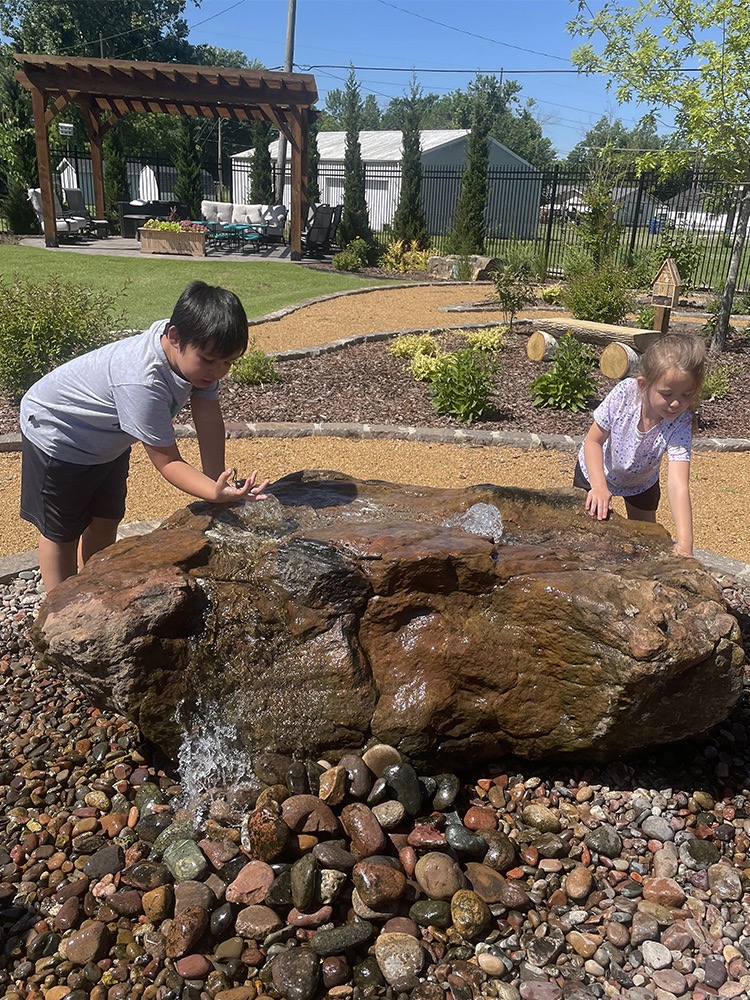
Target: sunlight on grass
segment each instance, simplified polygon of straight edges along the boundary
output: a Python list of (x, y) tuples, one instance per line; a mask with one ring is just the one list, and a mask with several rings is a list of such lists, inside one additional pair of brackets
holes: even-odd
[(376, 286), (381, 287), (386, 283), (339, 273), (314, 270), (297, 264), (256, 261), (229, 263), (208, 260), (197, 262), (190, 258), (178, 260), (145, 259), (71, 253), (11, 245), (0, 245), (0, 274), (7, 279), (32, 276), (38, 283), (55, 276), (65, 280), (110, 290), (118, 295), (118, 305), (124, 314), (126, 328), (144, 329), (154, 321), (170, 315), (172, 307), (188, 282), (199, 279), (228, 288), (239, 296), (250, 318), (262, 316), (303, 300), (350, 289)]

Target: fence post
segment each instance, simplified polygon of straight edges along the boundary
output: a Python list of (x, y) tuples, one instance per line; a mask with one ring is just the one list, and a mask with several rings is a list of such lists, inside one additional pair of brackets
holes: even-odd
[(552, 237), (552, 232), (554, 208), (558, 184), (559, 172), (559, 164), (555, 164), (550, 199), (549, 213), (547, 223), (547, 231), (545, 241), (545, 267), (548, 267)]
[(629, 250), (629, 254), (631, 259), (635, 248), (637, 232), (645, 180), (645, 175), (643, 172), (639, 178), (639, 182), (636, 200)]

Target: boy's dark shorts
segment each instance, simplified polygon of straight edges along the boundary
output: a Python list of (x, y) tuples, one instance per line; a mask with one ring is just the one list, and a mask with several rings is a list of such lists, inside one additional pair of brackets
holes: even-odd
[[(630, 496), (624, 498), (627, 504), (639, 510), (648, 511), (656, 511), (659, 505), (661, 493), (659, 480), (657, 482), (641, 493)], [(591, 488), (590, 484), (583, 474), (579, 461), (577, 462), (575, 470), (573, 483), (574, 487), (583, 489), (588, 492)]]
[(60, 543), (76, 541), (95, 517), (120, 521), (124, 517), (130, 449), (111, 462), (97, 465), (79, 465), (50, 458), (22, 435), (22, 467), (20, 516), (35, 525), (45, 538)]

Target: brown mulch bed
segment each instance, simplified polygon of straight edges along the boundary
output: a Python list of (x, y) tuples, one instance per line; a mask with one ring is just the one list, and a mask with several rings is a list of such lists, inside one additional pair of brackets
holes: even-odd
[[(389, 353), (386, 341), (353, 346), (317, 357), (276, 363), (281, 380), (276, 384), (242, 387), (228, 381), (221, 392), (226, 419), (259, 422), (356, 422), (460, 429), (467, 427), (454, 419), (437, 415), (432, 406), (428, 384), (412, 379), (406, 362)], [(529, 361), (525, 350), (528, 330), (513, 335), (499, 357), (500, 367), (494, 382), (491, 409), (472, 428), (498, 431), (525, 431), (543, 434), (584, 435), (591, 422), (591, 411), (615, 384), (597, 370), (593, 374), (598, 388), (588, 410), (577, 414), (535, 407), (531, 402), (530, 383), (546, 366)], [(724, 399), (703, 403), (699, 417), (700, 436), (750, 438), (750, 339), (738, 335), (716, 363), (729, 366), (731, 391)], [(442, 349), (466, 346), (455, 334), (440, 335)], [(670, 330), (696, 331), (696, 324), (672, 322)]]
[[(461, 429), (468, 425), (434, 413), (428, 384), (415, 381), (408, 370), (408, 363), (388, 352), (386, 341), (346, 347), (317, 357), (275, 362), (281, 381), (263, 386), (240, 386), (227, 379), (222, 387), (222, 405), (226, 421), (325, 423), (363, 423)], [(591, 411), (614, 385), (596, 369), (593, 373), (598, 388), (586, 411), (577, 414), (533, 407), (529, 384), (546, 366), (529, 361), (524, 350), (530, 327), (521, 325), (499, 357), (499, 370), (495, 380), (490, 409), (472, 428), (496, 431), (515, 431), (583, 436), (591, 423)], [(728, 366), (730, 391), (725, 398), (703, 403), (699, 417), (699, 436), (750, 438), (750, 338), (737, 332), (715, 364)], [(18, 407), (0, 395), (0, 434), (17, 431)], [(694, 316), (674, 317), (669, 330), (676, 332), (700, 330), (701, 312)], [(466, 343), (453, 332), (440, 335), (442, 350), (464, 347)], [(468, 324), (482, 321), (482, 314), (461, 314)], [(454, 326), (458, 317), (451, 317), (446, 323)], [(178, 419), (189, 422), (187, 410)]]

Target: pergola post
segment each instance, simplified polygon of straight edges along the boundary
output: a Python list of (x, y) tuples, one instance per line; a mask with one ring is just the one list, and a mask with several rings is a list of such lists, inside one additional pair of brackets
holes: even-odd
[(308, 150), (307, 143), (308, 133), (300, 115), (294, 115), (291, 124), (291, 144), (292, 148), (291, 167), (291, 200), (290, 211), (291, 217), (290, 240), (290, 251), (292, 260), (300, 260), (302, 256), (302, 247), (301, 240), (303, 227), (307, 212), (308, 198)]
[(58, 247), (58, 242), (54, 204), (54, 194), (48, 136), (46, 121), (46, 93), (38, 88), (34, 87), (31, 92), (37, 162), (42, 206), (42, 210), (45, 245), (49, 247)]

